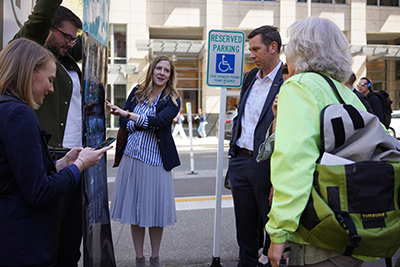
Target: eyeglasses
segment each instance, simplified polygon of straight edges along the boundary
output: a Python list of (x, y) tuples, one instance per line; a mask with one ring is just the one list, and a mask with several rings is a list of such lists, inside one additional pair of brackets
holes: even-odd
[(361, 87), (367, 85), (367, 83), (360, 83), (356, 85), (359, 87)]
[(65, 41), (66, 43), (70, 43), (72, 41), (74, 45), (76, 42), (76, 38), (75, 38), (69, 34), (65, 33), (57, 28), (53, 28), (64, 35)]

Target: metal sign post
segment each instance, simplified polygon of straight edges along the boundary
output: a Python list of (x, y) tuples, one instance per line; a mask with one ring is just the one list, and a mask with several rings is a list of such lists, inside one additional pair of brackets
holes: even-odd
[(241, 87), (243, 74), (244, 37), (244, 33), (239, 31), (232, 31), (212, 30), (209, 32), (208, 45), (208, 53), (207, 82), (208, 86), (222, 87), (220, 97), (220, 105), (218, 147), (216, 181), (216, 198), (214, 238), (213, 261), (211, 267), (217, 267), (221, 266), (219, 253), (220, 245), (221, 204), (223, 165), (223, 156), (224, 142), (226, 99), (227, 87)]
[(187, 102), (186, 104), (186, 108), (188, 116), (189, 133), (190, 145), (190, 166), (191, 172), (188, 174), (197, 174), (194, 170), (194, 161), (193, 142), (192, 117), (192, 113), (191, 102)]

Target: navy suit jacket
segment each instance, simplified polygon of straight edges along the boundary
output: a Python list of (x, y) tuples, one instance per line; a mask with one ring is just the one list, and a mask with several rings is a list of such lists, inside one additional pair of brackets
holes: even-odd
[(0, 266), (9, 266), (36, 265), (49, 263), (51, 259), (51, 252), (52, 234), (58, 199), (66, 192), (75, 187), (77, 183), (71, 169), (66, 168), (57, 173), (53, 173), (55, 169), (42, 136), (38, 120), (33, 110), (15, 97), (13, 101), (4, 102), (0, 104), (0, 148), (0, 190), (4, 189), (11, 180), (15, 178), (14, 190), (0, 199)]
[[(259, 118), (258, 122), (255, 129), (253, 143), (254, 150), (253, 157), (255, 162), (258, 154), (258, 150), (260, 146), (265, 139), (266, 133), (270, 124), (273, 122), (274, 116), (271, 108), (274, 100), (279, 91), (280, 88), (283, 83), (282, 72), (281, 74), (281, 67), (278, 71), (272, 84)], [(242, 87), (240, 97), (238, 108), (238, 114), (233, 121), (232, 135), (232, 139), (230, 143), (229, 155), (233, 157), (238, 153), (240, 148), (235, 144), (241, 135), (241, 127), (242, 129), (241, 121), (244, 111), (246, 102), (253, 85), (256, 79), (256, 75), (247, 89)], [(257, 163), (257, 172), (262, 173), (268, 173), (269, 178), (270, 161), (268, 160)], [(249, 73), (246, 73), (244, 80), (245, 81)], [(265, 176), (260, 175), (261, 179)]]
[[(173, 168), (180, 165), (180, 162), (177, 150), (173, 139), (171, 130), (172, 122), (180, 110), (181, 103), (180, 98), (176, 99), (177, 105), (172, 102), (171, 96), (165, 96), (166, 92), (164, 88), (156, 107), (156, 116), (148, 116), (148, 129), (142, 128), (135, 125), (135, 129), (139, 131), (141, 130), (149, 130), (154, 129), (157, 137), (157, 141), (160, 149), (161, 156), (165, 170), (169, 171)], [(130, 94), (123, 108), (125, 110), (133, 111), (138, 102), (134, 95), (139, 88), (137, 85)], [(119, 117), (120, 127), (125, 129), (129, 119), (123, 117)]]

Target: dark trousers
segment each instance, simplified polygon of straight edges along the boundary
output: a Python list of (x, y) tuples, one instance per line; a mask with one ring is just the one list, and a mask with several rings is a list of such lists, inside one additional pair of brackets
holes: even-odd
[(259, 232), (260, 236), (259, 243), (259, 247), (260, 249), (263, 248), (262, 253), (263, 254), (266, 256), (268, 255), (268, 251), (271, 243), (270, 238), (268, 234), (265, 229), (265, 225), (260, 217), (260, 227)]
[[(267, 215), (270, 209), (268, 202), (269, 192), (271, 188), (269, 166), (269, 160), (259, 163), (255, 161), (254, 156), (240, 152), (234, 157), (230, 159), (229, 166), (229, 175), (232, 188), (232, 192), (234, 203), (237, 233), (237, 239), (240, 250), (238, 267), (242, 267), (246, 266), (251, 267), (257, 266), (258, 260), (258, 252), (260, 245), (260, 237), (263, 243), (264, 235), (260, 236), (260, 224), (265, 225), (268, 220)], [(268, 247), (264, 249), (268, 251)]]
[[(52, 249), (52, 261), (55, 267), (77, 267), (81, 255), (80, 248), (82, 237), (82, 179), (76, 188), (69, 191), (60, 198), (58, 203), (57, 210), (55, 229), (53, 236)], [(58, 158), (63, 157), (68, 151), (56, 152)]]

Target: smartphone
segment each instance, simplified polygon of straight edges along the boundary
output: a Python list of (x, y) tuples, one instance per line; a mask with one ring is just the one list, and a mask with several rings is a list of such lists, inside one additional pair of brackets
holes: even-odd
[(95, 150), (97, 150), (102, 148), (108, 146), (116, 140), (115, 138), (111, 137), (108, 138), (96, 147)]

